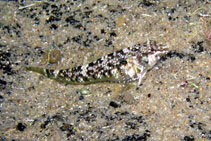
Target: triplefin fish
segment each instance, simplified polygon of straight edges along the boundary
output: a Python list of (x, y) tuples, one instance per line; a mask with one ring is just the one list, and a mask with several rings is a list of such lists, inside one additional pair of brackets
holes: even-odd
[(136, 81), (138, 81), (138, 85), (140, 85), (142, 80), (146, 73), (152, 69), (155, 66), (162, 56), (168, 52), (168, 46), (160, 44), (158, 44), (154, 41), (148, 41), (142, 44), (138, 44), (109, 54), (100, 58), (95, 61), (88, 64), (68, 69), (54, 70), (42, 68), (30, 66), (25, 67), (27, 70), (39, 73), (49, 78), (62, 82), (69, 84), (77, 85), (90, 84), (100, 82), (109, 82), (126, 83)]

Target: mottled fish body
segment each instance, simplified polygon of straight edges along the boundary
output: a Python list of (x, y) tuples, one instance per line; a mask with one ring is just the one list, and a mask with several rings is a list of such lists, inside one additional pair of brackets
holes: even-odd
[(49, 78), (62, 82), (69, 84), (77, 85), (84, 84), (90, 84), (100, 82), (112, 82), (125, 83), (134, 81), (138, 80), (138, 84), (140, 85), (142, 80), (146, 73), (153, 68), (153, 67), (167, 51), (168, 47), (164, 45), (158, 44), (154, 41), (147, 41), (146, 43), (140, 44), (135, 45), (112, 53), (102, 57), (93, 62), (89, 63), (89, 64), (76, 67), (70, 69), (58, 70), (53, 70), (42, 68), (34, 67), (30, 66), (26, 67), (27, 70), (37, 72)]

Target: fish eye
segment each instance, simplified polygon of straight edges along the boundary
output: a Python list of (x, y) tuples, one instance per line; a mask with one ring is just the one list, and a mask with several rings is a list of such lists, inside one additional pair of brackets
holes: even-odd
[(143, 56), (142, 59), (142, 61), (141, 61), (143, 65), (148, 65), (149, 61), (147, 56)]

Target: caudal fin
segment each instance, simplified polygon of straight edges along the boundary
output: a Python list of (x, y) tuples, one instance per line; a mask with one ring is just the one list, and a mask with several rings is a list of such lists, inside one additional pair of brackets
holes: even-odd
[(51, 70), (37, 67), (30, 66), (26, 66), (25, 68), (27, 71), (31, 71), (36, 72), (45, 76), (49, 78), (53, 77), (53, 75), (51, 71)]

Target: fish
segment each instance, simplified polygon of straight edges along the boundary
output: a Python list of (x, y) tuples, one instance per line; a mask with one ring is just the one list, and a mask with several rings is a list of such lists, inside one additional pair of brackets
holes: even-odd
[(74, 85), (83, 85), (97, 83), (101, 82), (124, 83), (128, 83), (138, 81), (138, 86), (140, 86), (143, 79), (147, 72), (148, 72), (158, 63), (162, 56), (168, 52), (168, 45), (157, 44), (156, 41), (149, 40), (141, 44), (137, 44), (109, 54), (102, 57), (91, 63), (76, 67), (58, 70), (49, 69), (31, 66), (27, 66), (25, 67), (27, 71), (31, 71), (39, 73), (47, 77), (48, 78), (53, 79), (59, 82)]

